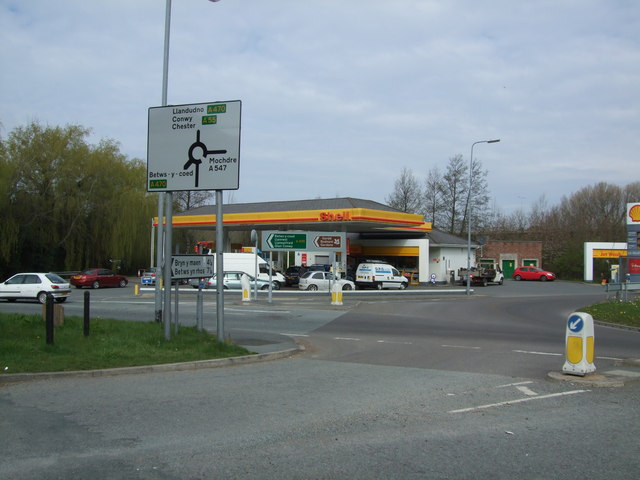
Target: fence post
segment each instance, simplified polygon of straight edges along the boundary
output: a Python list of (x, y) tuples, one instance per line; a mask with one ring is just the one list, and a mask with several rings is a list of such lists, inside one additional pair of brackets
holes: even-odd
[(52, 294), (48, 293), (47, 296), (45, 314), (46, 341), (46, 344), (50, 345), (54, 343), (54, 304), (54, 299)]
[(90, 292), (85, 290), (84, 295), (84, 314), (83, 331), (84, 337), (88, 337), (90, 333)]

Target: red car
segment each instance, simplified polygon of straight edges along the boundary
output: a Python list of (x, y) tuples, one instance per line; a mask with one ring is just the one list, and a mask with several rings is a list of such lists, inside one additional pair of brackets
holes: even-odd
[(537, 267), (529, 266), (516, 268), (512, 276), (513, 280), (527, 280), (552, 281), (556, 279), (556, 275), (552, 272), (546, 271), (541, 269)]
[(96, 289), (102, 287), (124, 287), (129, 283), (125, 276), (117, 274), (108, 269), (98, 268), (91, 268), (79, 274), (75, 275), (70, 278), (70, 283), (76, 287), (76, 288), (89, 287)]

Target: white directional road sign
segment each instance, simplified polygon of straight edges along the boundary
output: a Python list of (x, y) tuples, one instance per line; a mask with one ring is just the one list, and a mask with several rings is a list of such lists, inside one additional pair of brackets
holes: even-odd
[(322, 232), (303, 232), (297, 231), (293, 232), (281, 231), (262, 231), (262, 251), (290, 251), (294, 250), (303, 251), (340, 251), (346, 248), (346, 237), (345, 233)]
[(148, 113), (147, 190), (151, 192), (192, 190), (233, 190), (239, 188), (241, 100), (158, 107), (150, 107)]
[(171, 277), (174, 279), (184, 279), (206, 277), (212, 277), (214, 273), (214, 255), (178, 255), (171, 257)]

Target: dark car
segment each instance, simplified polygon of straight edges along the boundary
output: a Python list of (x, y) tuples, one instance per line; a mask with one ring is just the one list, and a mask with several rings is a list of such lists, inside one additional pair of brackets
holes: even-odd
[(91, 268), (79, 274), (73, 275), (69, 282), (77, 288), (90, 287), (95, 289), (103, 287), (127, 287), (128, 281), (125, 276), (117, 274), (108, 269), (100, 268)]
[(287, 286), (291, 286), (299, 284), (299, 279), (307, 270), (307, 268), (303, 266), (292, 266), (287, 268), (284, 275), (285, 277), (285, 281)]
[(515, 280), (527, 280), (552, 281), (556, 279), (556, 275), (552, 272), (546, 271), (534, 266), (517, 267), (511, 277)]

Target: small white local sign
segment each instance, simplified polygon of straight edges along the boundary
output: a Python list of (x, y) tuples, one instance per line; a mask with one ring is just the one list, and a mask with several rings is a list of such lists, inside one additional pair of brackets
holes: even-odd
[(213, 277), (214, 261), (214, 255), (178, 255), (171, 257), (171, 277), (174, 279), (183, 279), (207, 277)]
[(148, 111), (147, 190), (151, 192), (172, 191), (214, 190), (234, 190), (239, 188), (240, 136), (241, 100), (158, 107), (151, 107)]

